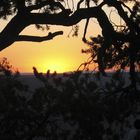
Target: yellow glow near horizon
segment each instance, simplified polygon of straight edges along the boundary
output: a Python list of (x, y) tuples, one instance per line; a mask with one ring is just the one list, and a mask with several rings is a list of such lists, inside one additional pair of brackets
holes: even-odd
[(49, 71), (52, 72), (56, 71), (57, 73), (61, 73), (66, 71), (70, 71), (70, 66), (68, 66), (66, 62), (63, 61), (65, 60), (57, 60), (53, 59), (55, 60), (51, 60), (48, 62), (49, 61), (45, 61), (39, 65), (38, 63), (37, 68), (39, 71), (46, 72), (47, 70), (51, 70)]

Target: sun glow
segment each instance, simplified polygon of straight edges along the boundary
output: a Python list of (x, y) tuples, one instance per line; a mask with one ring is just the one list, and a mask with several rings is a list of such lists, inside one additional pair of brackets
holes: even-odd
[(62, 73), (70, 70), (71, 69), (69, 65), (68, 65), (66, 61), (62, 60), (51, 60), (47, 61), (42, 62), (44, 63), (39, 64), (36, 66), (38, 70), (45, 73), (47, 70), (51, 70), (50, 71), (52, 74), (55, 70), (57, 73)]

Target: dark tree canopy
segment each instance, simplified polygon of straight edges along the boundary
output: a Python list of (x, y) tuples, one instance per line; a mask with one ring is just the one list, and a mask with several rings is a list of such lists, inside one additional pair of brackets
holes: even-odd
[[(92, 52), (93, 60), (99, 64), (99, 69), (103, 74), (105, 68), (110, 68), (116, 65), (120, 65), (122, 69), (126, 66), (130, 66), (130, 72), (132, 77), (134, 77), (133, 74), (135, 72), (135, 68), (136, 62), (139, 67), (140, 55), (140, 51), (139, 47), (140, 41), (140, 3), (135, 0), (101, 0), (103, 1), (95, 0), (81, 0), (77, 1), (53, 0), (0, 0), (0, 17), (5, 19), (9, 16), (14, 16), (11, 20), (3, 30), (0, 34), (0, 50), (4, 49), (16, 41), (34, 41), (39, 42), (52, 39), (56, 36), (64, 33), (60, 31), (53, 33), (48, 33), (48, 35), (43, 37), (37, 36), (19, 35), (22, 30), (26, 27), (32, 24), (35, 24), (37, 28), (41, 28), (41, 24), (50, 25), (56, 25), (71, 26), (76, 24), (83, 19), (87, 20), (84, 30), (83, 41), (91, 45), (91, 43), (87, 41), (86, 36), (88, 25), (90, 18), (96, 18), (102, 30), (102, 34), (96, 38), (92, 38)], [(110, 17), (106, 13), (103, 8), (106, 4), (109, 8), (113, 7), (117, 12), (117, 13), (124, 22), (123, 24), (117, 25), (111, 21)], [(131, 1), (134, 6), (130, 8), (125, 4)]]

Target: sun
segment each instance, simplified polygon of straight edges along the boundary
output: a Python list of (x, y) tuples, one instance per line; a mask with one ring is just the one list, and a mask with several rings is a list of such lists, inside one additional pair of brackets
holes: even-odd
[(46, 71), (47, 73), (47, 69), (48, 71), (49, 69), (52, 74), (55, 70), (57, 73), (61, 73), (69, 71), (70, 67), (68, 66), (68, 62), (67, 64), (64, 60), (51, 60), (47, 61), (47, 60), (41, 63), (36, 66), (38, 70), (45, 73)]
[(61, 73), (59, 72), (64, 72), (65, 71), (65, 67), (63, 63), (50, 63), (52, 64), (48, 64), (48, 66), (46, 68), (52, 72), (55, 71)]

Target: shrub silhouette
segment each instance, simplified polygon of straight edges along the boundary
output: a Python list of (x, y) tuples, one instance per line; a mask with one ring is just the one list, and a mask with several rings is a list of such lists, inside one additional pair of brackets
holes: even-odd
[[(39, 73), (36, 68), (34, 68), (35, 76), (43, 83), (42, 87), (36, 89), (32, 94), (32, 98), (28, 99), (20, 94), (23, 93), (30, 92), (25, 85), (21, 84), (16, 75), (11, 70), (11, 74), (7, 76), (4, 74), (0, 76), (2, 81), (2, 85), (4, 85), (0, 87), (0, 98), (1, 102), (0, 117), (0, 137), (2, 140), (13, 139), (20, 139), (27, 140), (38, 139), (38, 140), (42, 138), (60, 140), (90, 140), (94, 139), (98, 140), (107, 140), (111, 139), (118, 140), (125, 138), (129, 134), (128, 130), (133, 126), (132, 116), (134, 118), (138, 117), (139, 107), (140, 103), (139, 102), (140, 97), (139, 90), (133, 90), (133, 88), (124, 88), (125, 82), (123, 75), (120, 70), (116, 73), (112, 74), (110, 82), (109, 82), (101, 87), (101, 80), (104, 78), (99, 79), (98, 74), (89, 72), (85, 73), (78, 71), (66, 74), (61, 75), (56, 73), (51, 74), (48, 70), (47, 74)], [(107, 88), (107, 86), (111, 86), (111, 89)], [(135, 94), (131, 93), (135, 91)], [(9, 81), (11, 85), (8, 84)]]

